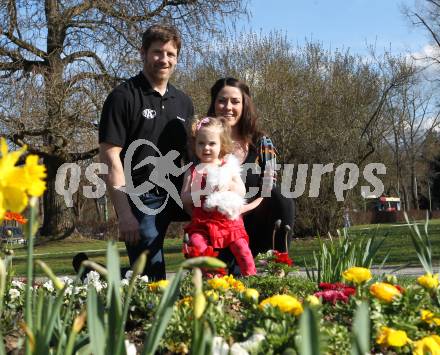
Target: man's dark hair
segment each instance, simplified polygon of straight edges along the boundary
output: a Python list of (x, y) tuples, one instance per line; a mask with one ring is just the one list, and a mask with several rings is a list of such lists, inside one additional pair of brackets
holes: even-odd
[(173, 41), (177, 49), (177, 53), (179, 54), (181, 47), (181, 35), (175, 26), (156, 24), (148, 28), (144, 33), (142, 37), (142, 46), (145, 51), (147, 51), (153, 42), (158, 41), (165, 43), (171, 41)]

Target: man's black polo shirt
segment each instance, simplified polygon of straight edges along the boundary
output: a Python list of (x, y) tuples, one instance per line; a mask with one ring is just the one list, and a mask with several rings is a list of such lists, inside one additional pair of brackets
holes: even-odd
[[(155, 145), (160, 151), (163, 156), (171, 150), (177, 150), (181, 155), (186, 153), (186, 128), (194, 113), (192, 101), (186, 94), (169, 84), (166, 93), (162, 96), (152, 88), (145, 76), (141, 73), (115, 88), (109, 95), (104, 103), (99, 126), (99, 143), (109, 143), (123, 148), (121, 152), (121, 159), (124, 163), (125, 153), (130, 144), (137, 139), (146, 139)], [(133, 171), (134, 166), (149, 156), (159, 156), (156, 150), (150, 146), (142, 145), (136, 149), (133, 156), (131, 170), (135, 187), (147, 180), (154, 166), (150, 164)]]

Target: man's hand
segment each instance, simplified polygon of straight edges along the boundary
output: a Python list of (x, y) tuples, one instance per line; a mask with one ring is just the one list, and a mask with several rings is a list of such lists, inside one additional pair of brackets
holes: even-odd
[(132, 213), (128, 212), (128, 213), (118, 219), (119, 236), (119, 240), (127, 242), (129, 244), (136, 244), (140, 241), (139, 228), (139, 223), (135, 217)]

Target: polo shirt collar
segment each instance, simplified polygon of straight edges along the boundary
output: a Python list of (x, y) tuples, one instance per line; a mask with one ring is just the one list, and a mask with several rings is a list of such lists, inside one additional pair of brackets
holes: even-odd
[[(141, 70), (138, 75), (140, 82), (142, 90), (147, 94), (152, 94), (157, 93), (157, 91), (153, 89), (150, 83)], [(168, 82), (166, 91), (163, 96), (164, 98), (171, 97), (175, 97), (176, 95), (176, 91), (177, 91), (175, 87), (169, 83)]]

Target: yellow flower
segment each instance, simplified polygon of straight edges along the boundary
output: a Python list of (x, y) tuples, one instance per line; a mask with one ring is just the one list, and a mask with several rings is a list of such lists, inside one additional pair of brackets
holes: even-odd
[(178, 305), (188, 306), (192, 304), (193, 300), (193, 297), (191, 296), (187, 296), (178, 301)]
[(258, 302), (259, 297), (259, 293), (256, 289), (252, 288), (249, 288), (244, 291), (244, 297), (248, 300), (255, 302)]
[(24, 166), (18, 166), (16, 165), (20, 157), (25, 151), (27, 147), (22, 147), (20, 150), (8, 152), (8, 147), (5, 139), (1, 138), (0, 141), (0, 206), (0, 221), (2, 220), (6, 211), (16, 212), (21, 213), (28, 204), (28, 195), (37, 197), (42, 195), (46, 187), (44, 180), (46, 176), (46, 171), (44, 165), (38, 165), (38, 156), (34, 155), (27, 156)]
[(395, 329), (382, 326), (378, 335), (376, 339), (376, 343), (380, 345), (390, 346), (397, 347), (401, 347), (405, 345), (411, 341), (407, 336), (406, 332), (401, 330), (397, 330)]
[(264, 308), (270, 306), (279, 308), (282, 312), (294, 314), (296, 316), (300, 315), (303, 311), (303, 308), (301, 304), (295, 297), (288, 295), (275, 295), (262, 301), (260, 304), (260, 308)]
[(373, 296), (382, 301), (388, 302), (392, 302), (395, 298), (402, 296), (401, 295), (400, 291), (393, 285), (387, 283), (379, 282), (370, 286), (370, 292)]
[(434, 316), (434, 315), (431, 311), (427, 310), (421, 310), (421, 320), (429, 324), (433, 324), (439, 326), (440, 326), (440, 318)]
[(208, 290), (204, 292), (209, 301), (214, 303), (218, 301), (219, 297), (218, 293), (216, 291), (212, 290)]
[(319, 298), (314, 295), (308, 295), (305, 300), (305, 302), (306, 302), (312, 307), (320, 306), (321, 304), (320, 298)]
[(432, 335), (422, 338), (422, 339), (415, 342), (414, 345), (413, 355), (423, 355), (427, 354), (436, 355), (440, 354), (440, 336), (436, 335)]
[(150, 290), (155, 292), (158, 291), (163, 292), (168, 286), (169, 285), (169, 281), (167, 280), (161, 280), (159, 281), (150, 283), (148, 286)]
[(342, 275), (345, 280), (348, 281), (358, 284), (362, 283), (371, 279), (372, 277), (370, 270), (366, 268), (360, 267), (351, 267), (343, 272)]
[(431, 273), (426, 273), (426, 274), (417, 278), (417, 283), (427, 289), (434, 289), (438, 287), (439, 285), (439, 275), (437, 274), (432, 275)]
[(228, 290), (230, 287), (229, 283), (223, 278), (216, 278), (216, 277), (209, 280), (208, 279), (208, 284), (214, 289), (216, 289), (224, 291)]
[(38, 165), (38, 156), (34, 155), (29, 155), (26, 159), (26, 163), (23, 168), (24, 172), (23, 173), (26, 179), (26, 188), (29, 195), (33, 196), (38, 197), (42, 195), (46, 188), (46, 184), (44, 180), (46, 176), (46, 170), (44, 165)]

